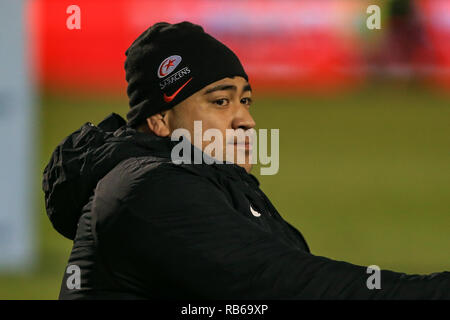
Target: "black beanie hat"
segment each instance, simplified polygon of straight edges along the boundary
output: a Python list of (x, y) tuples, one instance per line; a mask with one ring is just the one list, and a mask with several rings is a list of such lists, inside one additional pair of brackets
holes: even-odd
[(226, 46), (205, 32), (201, 26), (186, 22), (175, 24), (161, 22), (153, 25), (141, 34), (126, 51), (125, 71), (128, 84), (127, 92), (129, 99), (130, 110), (127, 115), (128, 125), (133, 127), (141, 123), (150, 116), (171, 108), (201, 89), (214, 82), (227, 77), (242, 76), (248, 81), (248, 77), (236, 55)]

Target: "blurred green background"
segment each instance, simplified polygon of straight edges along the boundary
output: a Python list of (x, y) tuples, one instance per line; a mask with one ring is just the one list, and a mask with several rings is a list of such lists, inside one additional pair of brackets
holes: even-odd
[[(276, 176), (260, 176), (258, 166), (252, 171), (259, 179), (262, 187), (282, 216), (301, 231), (314, 254), (362, 265), (376, 264), (382, 268), (401, 272), (422, 274), (450, 270), (450, 99), (411, 83), (394, 82), (368, 85), (355, 91), (325, 96), (297, 96), (281, 95), (265, 96), (255, 92), (255, 102), (252, 108), (258, 128), (280, 128), (280, 170)], [(97, 123), (113, 111), (125, 117), (128, 108), (126, 97), (102, 96), (98, 97), (43, 94), (39, 102), (40, 122), (36, 124), (40, 140), (38, 160), (35, 173), (35, 211), (38, 231), (37, 235), (38, 263), (32, 273), (24, 275), (0, 275), (0, 299), (56, 299), (72, 243), (53, 230), (45, 212), (41, 184), (42, 172), (53, 150), (62, 139), (88, 121)]]

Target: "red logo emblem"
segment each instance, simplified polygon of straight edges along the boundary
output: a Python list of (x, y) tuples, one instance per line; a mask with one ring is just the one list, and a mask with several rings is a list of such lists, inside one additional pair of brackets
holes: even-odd
[(166, 76), (172, 72), (182, 60), (181, 56), (177, 55), (173, 55), (163, 60), (158, 69), (157, 74), (159, 78), (162, 78)]
[(175, 91), (172, 95), (168, 96), (164, 93), (163, 95), (164, 101), (168, 103), (172, 101), (178, 94), (192, 79), (192, 77), (184, 83), (180, 88)]

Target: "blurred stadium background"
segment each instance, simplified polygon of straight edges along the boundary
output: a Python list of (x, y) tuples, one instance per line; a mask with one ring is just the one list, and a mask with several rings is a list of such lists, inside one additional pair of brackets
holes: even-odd
[[(308, 0), (288, 1), (250, 0), (246, 1), (180, 0), (151, 1), (139, 0), (40, 0), (31, 1), (3, 0), (0, 6), (2, 58), (10, 49), (12, 25), (19, 23), (22, 27), (19, 39), (25, 56), (18, 66), (11, 66), (1, 59), (0, 116), (1, 126), (6, 126), (8, 115), (6, 105), (8, 73), (23, 67), (30, 98), (17, 103), (28, 104), (31, 148), (30, 164), (23, 164), (12, 158), (6, 164), (17, 163), (17, 170), (30, 170), (28, 190), (21, 190), (14, 201), (6, 196), (15, 177), (9, 166), (1, 168), (0, 197), (5, 204), (13, 201), (30, 202), (29, 210), (4, 204), (0, 218), (0, 299), (56, 299), (72, 243), (53, 230), (46, 216), (41, 185), (42, 172), (53, 150), (62, 139), (88, 121), (97, 123), (113, 111), (124, 116), (128, 109), (124, 71), (125, 50), (143, 30), (157, 21), (178, 22), (186, 20), (202, 25), (205, 30), (230, 46), (239, 56), (249, 74), (255, 97), (253, 114), (259, 128), (280, 128), (280, 170), (276, 176), (261, 176), (254, 170), (264, 190), (282, 215), (303, 233), (314, 254), (362, 265), (376, 264), (383, 269), (412, 273), (429, 273), (450, 269), (450, 0)], [(381, 31), (366, 28), (367, 6), (375, 3), (381, 7)], [(66, 28), (67, 7), (74, 4), (81, 8), (81, 30)], [(18, 257), (15, 264), (7, 264), (7, 253), (22, 241), (28, 258)], [(7, 148), (17, 137), (2, 129), (2, 158), (12, 157)], [(21, 222), (15, 225), (16, 237), (6, 236), (10, 217), (21, 216)]]

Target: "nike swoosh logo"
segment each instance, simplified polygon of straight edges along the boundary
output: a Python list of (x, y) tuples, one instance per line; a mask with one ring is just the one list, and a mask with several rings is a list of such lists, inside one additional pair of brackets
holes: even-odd
[(164, 93), (163, 95), (164, 101), (168, 103), (172, 101), (178, 94), (192, 79), (192, 77), (184, 83), (179, 89), (175, 91), (172, 95), (168, 96)]
[(250, 206), (250, 210), (252, 214), (256, 217), (260, 217), (261, 215), (260, 213), (253, 209), (251, 205)]

